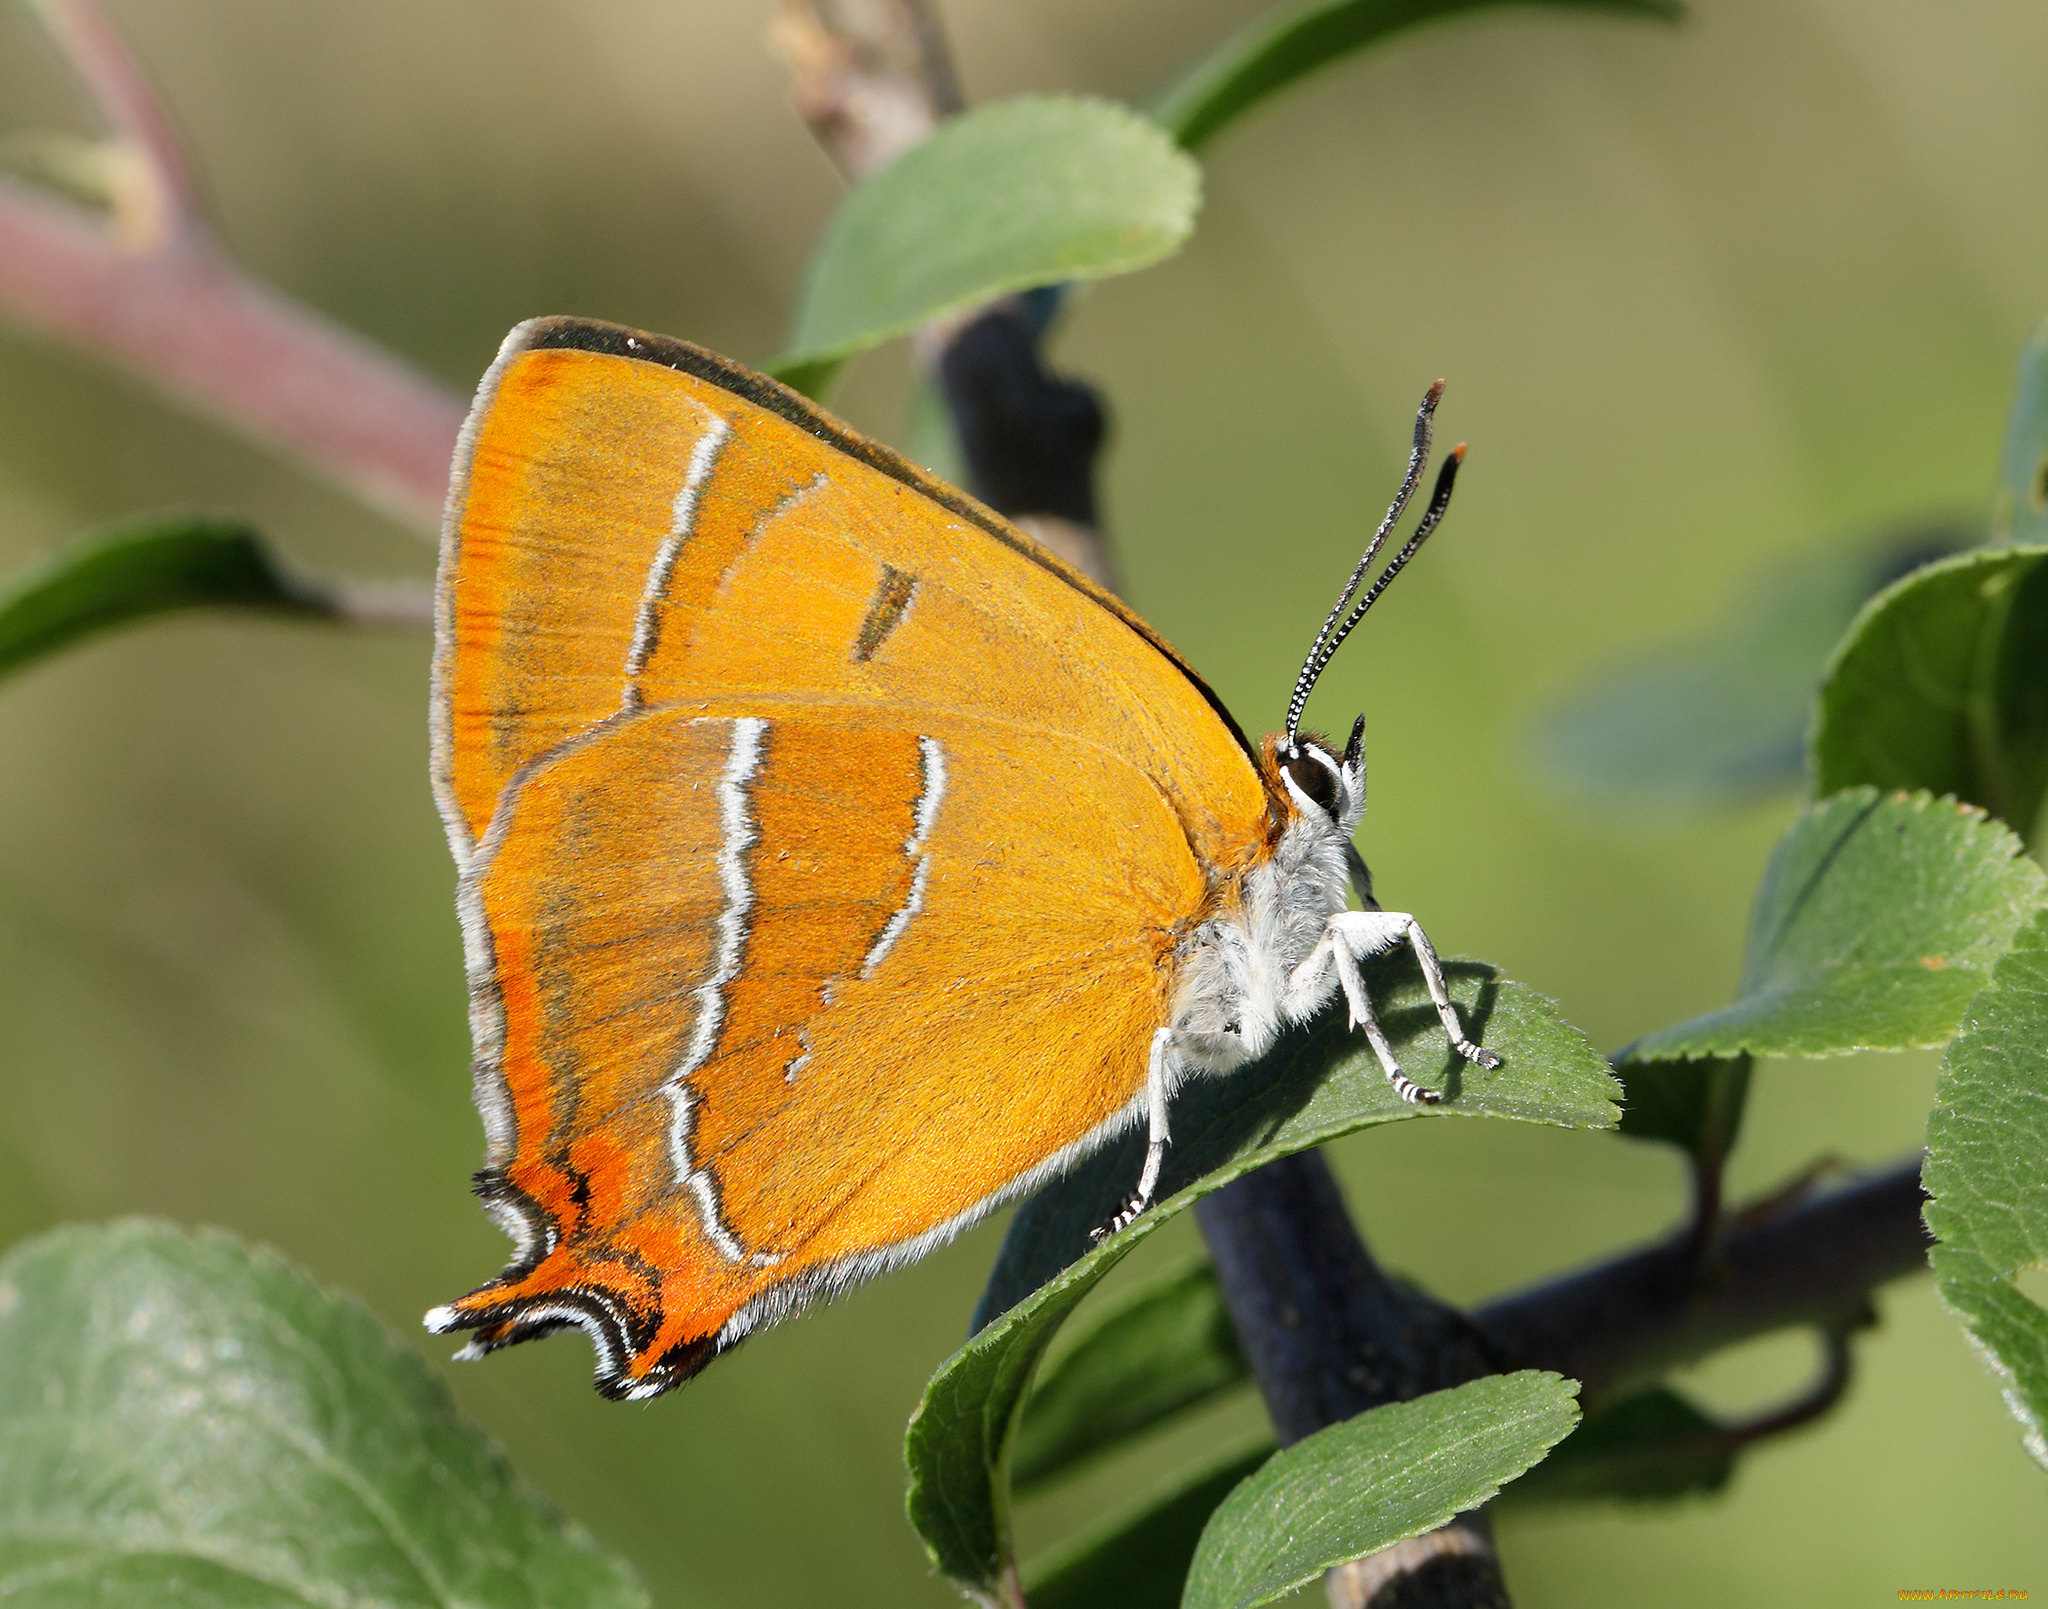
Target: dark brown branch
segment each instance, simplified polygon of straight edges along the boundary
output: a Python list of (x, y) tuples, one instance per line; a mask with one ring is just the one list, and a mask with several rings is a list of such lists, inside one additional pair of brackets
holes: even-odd
[(968, 472), (969, 489), (991, 506), (1006, 513), (1042, 543), (1113, 591), (1119, 585), (1097, 522), (1093, 470), (1107, 431), (1106, 411), (1093, 387), (1048, 371), (1039, 352), (1042, 332), (1031, 315), (1031, 297), (1009, 298), (955, 328), (931, 367), (948, 407)]
[[(1321, 1153), (1314, 1150), (1275, 1161), (1198, 1202), (1195, 1210), (1240, 1341), (1282, 1446), (1380, 1405), (1405, 1400), (1493, 1373), (1496, 1367), (1477, 1329), (1453, 1307), (1388, 1277), (1373, 1260), (1349, 1217), (1340, 1191)], [(1427, 1604), (1435, 1609), (1505, 1609), (1509, 1599), (1485, 1514), (1462, 1514), (1444, 1527), (1328, 1573), (1325, 1586), (1335, 1609)]]
[(1760, 1217), (1739, 1215), (1716, 1244), (1708, 1279), (1700, 1280), (1689, 1229), (1656, 1245), (1568, 1274), (1478, 1308), (1471, 1317), (1502, 1368), (1533, 1366), (1555, 1370), (1582, 1382), (1582, 1400), (1592, 1405), (1740, 1341), (1788, 1328), (1807, 1327), (1833, 1334), (1863, 1318), (1875, 1287), (1926, 1267), (1927, 1238), (1920, 1217), (1923, 1198), (1917, 1156), (1847, 1187), (1805, 1199)]

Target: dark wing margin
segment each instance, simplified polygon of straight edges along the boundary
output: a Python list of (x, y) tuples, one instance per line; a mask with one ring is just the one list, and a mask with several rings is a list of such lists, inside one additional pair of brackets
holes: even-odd
[(1123, 623), (1178, 670), (1203, 698), (1258, 772), (1259, 755), (1221, 699), (1163, 637), (1113, 595), (1049, 552), (1004, 518), (971, 497), (920, 468), (889, 447), (859, 433), (783, 384), (690, 342), (600, 321), (566, 317), (544, 317), (522, 323), (507, 340), (500, 361), (518, 351), (568, 348), (650, 362), (694, 376), (781, 417), (839, 451), (883, 473), (978, 528), (1082, 594)]

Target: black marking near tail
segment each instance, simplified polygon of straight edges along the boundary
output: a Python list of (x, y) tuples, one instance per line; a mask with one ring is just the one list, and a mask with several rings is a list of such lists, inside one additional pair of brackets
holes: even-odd
[(869, 662), (903, 619), (918, 585), (918, 577), (885, 564), (876, 592), (860, 628), (852, 654), (853, 661), (859, 663)]

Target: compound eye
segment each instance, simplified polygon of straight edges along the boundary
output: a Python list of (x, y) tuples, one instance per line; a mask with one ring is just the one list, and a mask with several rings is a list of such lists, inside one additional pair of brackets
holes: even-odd
[(1282, 761), (1282, 768), (1304, 795), (1335, 821), (1338, 814), (1338, 781), (1333, 767), (1314, 755), (1306, 752)]

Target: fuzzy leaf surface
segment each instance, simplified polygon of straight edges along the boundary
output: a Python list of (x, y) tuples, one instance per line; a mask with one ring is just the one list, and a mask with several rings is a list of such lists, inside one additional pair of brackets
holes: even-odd
[(1811, 753), (1818, 795), (1861, 785), (1949, 794), (1985, 808), (2024, 836), (2033, 832), (2048, 788), (2048, 546), (1971, 552), (1928, 566), (1882, 593), (1859, 615), (1829, 669), (1821, 694)]
[(1200, 169), (1164, 132), (1139, 114), (1115, 102), (1072, 96), (1021, 98), (987, 105), (945, 120), (929, 137), (850, 191), (830, 221), (808, 268), (785, 355), (770, 367), (782, 378), (813, 391), (842, 359), (928, 322), (1031, 287), (1129, 273), (1172, 255), (1191, 234), (1201, 197)]
[(160, 1223), (62, 1228), (16, 1247), (0, 1264), (0, 1599), (15, 1609), (306, 1609), (643, 1609), (648, 1600), (630, 1571), (525, 1489), (482, 1435), (458, 1416), (443, 1386), (358, 1303), (326, 1292), (275, 1256), (216, 1232), (189, 1233)]
[(2048, 883), (2009, 830), (1973, 808), (1921, 794), (1884, 796), (1860, 787), (1811, 805), (1780, 840), (1764, 875), (1752, 919), (1741, 986), (1735, 1004), (1645, 1037), (1631, 1051), (1634, 1061), (1755, 1055), (1806, 1057), (1943, 1045), (2023, 923), (2048, 899)]
[(1315, 1579), (1328, 1569), (1427, 1531), (1488, 1500), (1569, 1434), (1579, 1419), (1575, 1383), (1543, 1370), (1484, 1377), (1450, 1389), (1370, 1410), (1283, 1449), (1231, 1492), (1209, 1519), (1188, 1574), (1182, 1609), (1256, 1609)]
[(2048, 1269), (2048, 1046), (2048, 911), (2021, 930), (1984, 992), (1971, 1003), (1962, 1030), (1948, 1049), (1928, 1126), (1928, 1155), (1922, 1179), (1932, 1198), (1925, 1212), (1929, 1227), (1942, 1243), (1932, 1255), (1939, 1291), (1997, 1370), (2032, 1456), (2048, 1467), (2048, 1313), (2021, 1292), (2015, 1278), (2024, 1270)]

